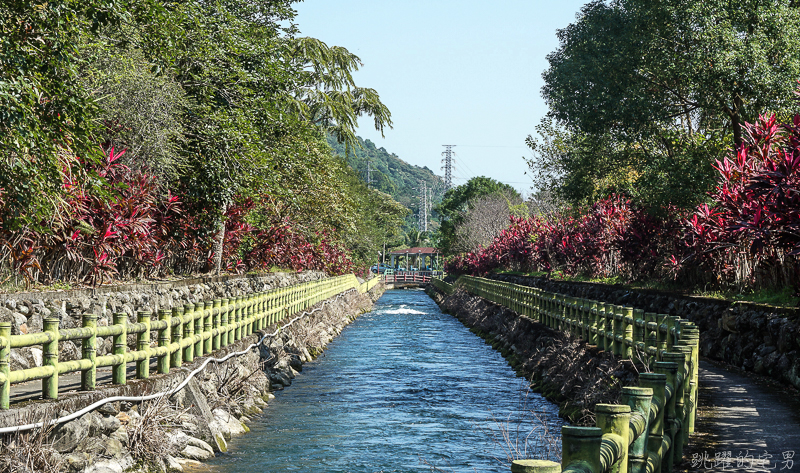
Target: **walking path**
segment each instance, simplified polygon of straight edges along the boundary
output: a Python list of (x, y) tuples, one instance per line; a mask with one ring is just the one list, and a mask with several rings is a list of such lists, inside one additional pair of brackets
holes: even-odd
[[(12, 409), (17, 404), (28, 401), (42, 399), (42, 384), (41, 380), (35, 380), (12, 385), (10, 391), (10, 401)], [(63, 374), (59, 376), (59, 394), (81, 391), (81, 373), (73, 373)], [(97, 369), (96, 380), (96, 385), (98, 389), (111, 384), (112, 375), (112, 371), (111, 367), (103, 367)], [(127, 378), (130, 380), (136, 379), (136, 368), (135, 363), (129, 363), (127, 367)], [(150, 368), (152, 373), (156, 372), (157, 365), (153, 362)]]
[(800, 472), (800, 400), (795, 392), (775, 384), (727, 370), (703, 359), (699, 367), (699, 402), (696, 432), (690, 442), (693, 446), (685, 454), (684, 471), (699, 471)]

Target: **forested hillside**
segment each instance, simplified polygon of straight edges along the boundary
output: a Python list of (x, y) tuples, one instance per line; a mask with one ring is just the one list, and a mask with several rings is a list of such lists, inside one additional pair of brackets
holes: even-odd
[[(439, 202), (444, 194), (444, 183), (442, 178), (426, 167), (421, 167), (409, 164), (382, 147), (378, 148), (372, 141), (357, 137), (360, 146), (352, 147), (346, 154), (346, 146), (337, 142), (335, 138), (329, 135), (328, 142), (340, 156), (346, 157), (347, 163), (354, 169), (365, 183), (368, 177), (368, 161), (371, 169), (372, 188), (389, 194), (398, 202), (409, 209), (411, 213), (407, 220), (407, 226), (416, 225), (415, 220), (420, 208), (421, 182), (425, 182), (432, 198), (433, 203)], [(429, 230), (438, 226), (438, 220), (433, 220), (429, 212)]]

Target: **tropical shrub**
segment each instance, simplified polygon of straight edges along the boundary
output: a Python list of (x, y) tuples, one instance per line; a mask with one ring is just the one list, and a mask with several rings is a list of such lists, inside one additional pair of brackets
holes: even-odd
[(613, 196), (599, 201), (583, 212), (565, 211), (547, 217), (511, 218), (511, 223), (488, 247), (450, 259), (447, 268), (452, 273), (484, 274), (499, 268), (579, 274), (595, 277), (621, 276), (628, 279), (658, 279), (671, 275), (686, 285), (745, 288), (780, 287), (797, 287), (800, 282), (800, 268), (797, 258), (800, 253), (800, 115), (795, 115), (790, 123), (778, 123), (776, 116), (762, 116), (753, 124), (745, 124), (743, 144), (714, 165), (719, 175), (716, 188), (709, 196), (708, 203), (701, 204), (687, 217), (674, 208), (661, 209), (657, 212), (649, 212), (621, 196)]
[(670, 224), (669, 220), (655, 217), (632, 205), (629, 199), (618, 196), (612, 196), (596, 203), (585, 212), (574, 215), (566, 211), (548, 218), (536, 216), (527, 218), (511, 217), (511, 224), (487, 247), (451, 260), (448, 267), (450, 272), (466, 272), (481, 275), (498, 268), (521, 269), (531, 271), (561, 271), (572, 275), (581, 274), (606, 277), (620, 275), (630, 278), (639, 278), (660, 268), (663, 257), (663, 248), (667, 246), (675, 226)]
[(685, 224), (682, 234), (683, 251), (670, 259), (671, 268), (678, 274), (698, 282), (712, 282), (735, 285), (740, 288), (751, 287), (798, 285), (798, 268), (796, 256), (800, 253), (800, 115), (795, 115), (791, 123), (781, 124), (773, 116), (760, 116), (756, 123), (745, 125), (745, 141), (738, 150), (715, 164), (719, 176), (719, 184), (711, 195), (713, 203), (701, 205)]

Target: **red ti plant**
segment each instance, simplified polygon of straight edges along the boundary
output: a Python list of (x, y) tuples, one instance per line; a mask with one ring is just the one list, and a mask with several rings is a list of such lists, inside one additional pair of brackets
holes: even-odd
[(755, 124), (746, 124), (745, 142), (735, 152), (715, 164), (721, 178), (717, 187), (711, 195), (712, 204), (700, 206), (692, 217), (686, 222), (684, 234), (685, 254), (676, 266), (686, 275), (715, 274), (717, 283), (734, 284), (740, 288), (748, 287), (797, 285), (797, 269), (796, 255), (800, 254), (800, 115), (795, 115), (791, 123), (779, 124), (773, 115), (759, 117)]

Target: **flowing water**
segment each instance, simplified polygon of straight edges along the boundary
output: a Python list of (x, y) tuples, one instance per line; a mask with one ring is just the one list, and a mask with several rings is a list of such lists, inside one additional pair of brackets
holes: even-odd
[(290, 387), (275, 393), (276, 399), (250, 424), (251, 432), (230, 442), (229, 452), (208, 463), (215, 472), (415, 472), (419, 471), (486, 472), (510, 472), (507, 457), (508, 442), (503, 439), (503, 429), (521, 452), (528, 436), (528, 451), (546, 446), (542, 433), (546, 424), (551, 441), (560, 441), (561, 420), (557, 416), (557, 407), (528, 390), (500, 355), (451, 316), (444, 314), (424, 292), (418, 290), (386, 291), (370, 313), (364, 314), (344, 330), (318, 359), (307, 364)]

